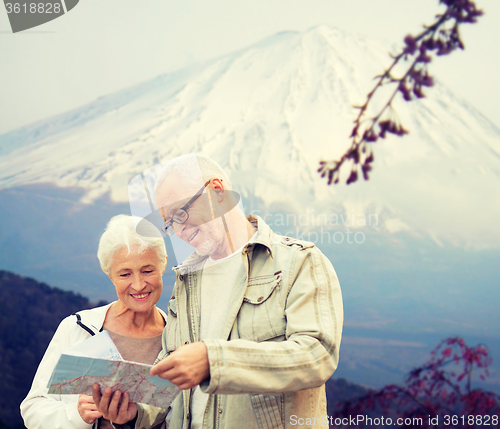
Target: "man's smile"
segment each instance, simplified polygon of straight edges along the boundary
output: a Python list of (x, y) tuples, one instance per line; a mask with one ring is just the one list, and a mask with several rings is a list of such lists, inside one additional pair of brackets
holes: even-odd
[(199, 231), (199, 229), (197, 229), (188, 239), (188, 243), (189, 243), (195, 238)]

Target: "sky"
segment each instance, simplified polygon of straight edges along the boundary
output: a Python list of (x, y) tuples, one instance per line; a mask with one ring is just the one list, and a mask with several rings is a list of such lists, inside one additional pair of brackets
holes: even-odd
[[(399, 46), (407, 33), (417, 34), (425, 23), (430, 24), (441, 9), (437, 0), (209, 0), (88, 0), (80, 0), (77, 6), (67, 14), (53, 21), (20, 33), (12, 34), (5, 7), (0, 4), (0, 134), (88, 103), (99, 97), (198, 62), (226, 54), (252, 44), (281, 31), (302, 31), (321, 24), (328, 24), (353, 33), (358, 33)], [(459, 96), (469, 101), (496, 125), (500, 127), (500, 52), (496, 45), (500, 35), (500, 2), (496, 0), (478, 0), (476, 4), (486, 12), (476, 24), (461, 26), (466, 49), (435, 60), (430, 65), (430, 73), (453, 90)]]

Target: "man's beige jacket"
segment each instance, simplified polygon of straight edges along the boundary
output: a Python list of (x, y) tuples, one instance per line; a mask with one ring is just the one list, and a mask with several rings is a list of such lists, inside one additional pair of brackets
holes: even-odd
[[(281, 236), (274, 233), (258, 216), (248, 216), (249, 220), (258, 228), (258, 232), (242, 250), (242, 263), (238, 277), (240, 281), (234, 285), (229, 312), (220, 339), (204, 340), (208, 351), (210, 378), (201, 384), (202, 391), (210, 394), (203, 422), (203, 429), (231, 429), (328, 428), (326, 409), (325, 382), (337, 368), (343, 320), (343, 310), (340, 286), (332, 264), (312, 243)], [(199, 340), (201, 264), (206, 257), (200, 257), (195, 253), (176, 268), (177, 279), (169, 305), (167, 323), (163, 336), (165, 355), (183, 345)], [(183, 392), (173, 401), (169, 429), (190, 429), (190, 407), (191, 389)], [(158, 413), (158, 409), (140, 405), (135, 428), (148, 429), (165, 419), (165, 412)], [(205, 280), (204, 287), (210, 287)]]

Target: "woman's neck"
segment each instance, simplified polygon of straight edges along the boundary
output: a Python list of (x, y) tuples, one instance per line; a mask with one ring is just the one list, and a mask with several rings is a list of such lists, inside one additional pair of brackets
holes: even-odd
[(119, 301), (117, 301), (109, 309), (104, 322), (104, 328), (122, 335), (133, 337), (152, 337), (162, 333), (165, 323), (164, 319), (155, 305), (148, 312), (134, 312), (128, 308)]

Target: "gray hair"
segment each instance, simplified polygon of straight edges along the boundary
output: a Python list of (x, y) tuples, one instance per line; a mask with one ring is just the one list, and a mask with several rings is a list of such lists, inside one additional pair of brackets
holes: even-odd
[(220, 165), (213, 160), (205, 156), (192, 153), (180, 156), (172, 159), (165, 164), (159, 174), (154, 186), (155, 194), (159, 187), (170, 173), (174, 173), (178, 175), (183, 179), (183, 183), (187, 185), (199, 186), (204, 183), (213, 178), (218, 178), (222, 180), (226, 189), (231, 189), (231, 184), (227, 175)]
[[(113, 258), (117, 252), (124, 248), (128, 248), (128, 254), (135, 253), (142, 253), (150, 249), (155, 251), (162, 265), (163, 269), (166, 265), (166, 249), (164, 241), (159, 231), (153, 224), (146, 220), (136, 216), (122, 215), (117, 215), (110, 220), (100, 240), (97, 255), (102, 269), (109, 277)], [(141, 233), (147, 232), (147, 234), (138, 234), (136, 230), (136, 225), (141, 221)]]

